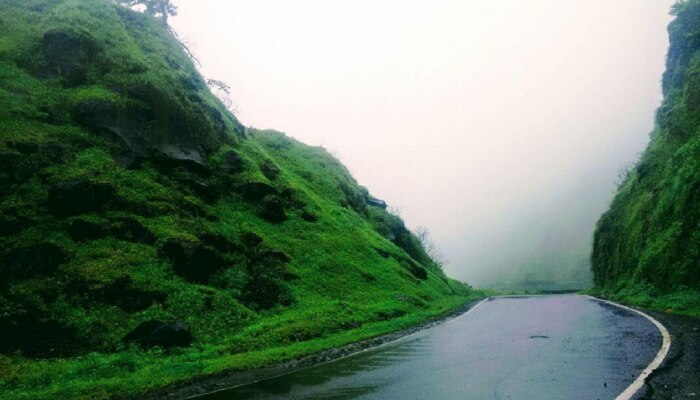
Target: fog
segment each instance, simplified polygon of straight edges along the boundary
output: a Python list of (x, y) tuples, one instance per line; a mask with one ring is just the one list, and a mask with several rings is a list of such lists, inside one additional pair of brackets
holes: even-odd
[(366, 1), (339, 2), (315, 0), (284, 1), (178, 0), (179, 14), (171, 23), (198, 56), (204, 76), (228, 82), (239, 119), (248, 126), (278, 129), (310, 145), (321, 145), (332, 151), (373, 194), (399, 209), (409, 227), (426, 226), (447, 260), (447, 274), (478, 286), (493, 285), (527, 264), (569, 265), (574, 262), (585, 272), (595, 221), (611, 201), (619, 171), (634, 161), (646, 144), (661, 97), (660, 82), (668, 40), (666, 30), (672, 0), (522, 0)]

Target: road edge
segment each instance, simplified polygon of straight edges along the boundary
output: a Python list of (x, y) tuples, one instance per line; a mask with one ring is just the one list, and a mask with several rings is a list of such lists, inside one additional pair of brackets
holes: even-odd
[(195, 400), (203, 396), (253, 384), (263, 381), (274, 379), (304, 370), (331, 363), (369, 351), (380, 348), (403, 341), (418, 334), (422, 333), (439, 325), (450, 323), (470, 313), (486, 301), (491, 299), (491, 297), (487, 297), (477, 301), (476, 303), (472, 303), (467, 310), (455, 316), (448, 318), (425, 327), (421, 328), (413, 332), (389, 341), (383, 342), (373, 346), (362, 348), (356, 351), (334, 358), (309, 365), (299, 369), (294, 369), (280, 374), (249, 381), (235, 385), (214, 390), (206, 393), (196, 394), (184, 398), (181, 400)]
[(658, 368), (659, 368), (668, 355), (671, 345), (671, 336), (667, 328), (657, 320), (649, 315), (637, 309), (620, 304), (607, 300), (588, 295), (584, 296), (597, 301), (615, 306), (638, 314), (650, 321), (660, 332), (662, 336), (662, 344), (654, 359), (651, 362), (629, 386), (619, 395), (614, 400), (630, 400), (644, 387), (647, 378)]
[(409, 327), (370, 338), (346, 344), (342, 346), (321, 351), (263, 367), (244, 370), (229, 370), (206, 376), (198, 376), (168, 385), (147, 390), (138, 396), (132, 395), (119, 398), (121, 400), (159, 400), (165, 398), (172, 400), (184, 400), (195, 399), (205, 395), (270, 379), (337, 360), (355, 354), (409, 338), (420, 332), (450, 321), (470, 312), (482, 303), (493, 297), (485, 296), (470, 300), (451, 311), (433, 317)]
[(450, 323), (473, 311), (484, 302), (491, 299), (490, 296), (476, 301), (476, 303), (472, 302), (467, 310), (457, 315), (434, 323), (424, 327), (418, 327), (418, 330), (397, 338), (368, 347), (363, 348), (328, 360), (311, 364), (302, 368), (290, 370), (279, 374), (245, 382), (231, 386), (218, 389), (205, 393), (195, 394), (184, 398), (181, 400), (195, 400), (205, 395), (225, 391), (271, 379), (277, 378), (295, 373), (307, 369), (330, 363), (383, 347), (405, 340), (416, 335), (424, 332), (439, 325)]

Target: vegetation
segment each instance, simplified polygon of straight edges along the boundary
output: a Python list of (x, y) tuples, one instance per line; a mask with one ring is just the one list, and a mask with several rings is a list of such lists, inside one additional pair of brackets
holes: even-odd
[(588, 260), (579, 258), (577, 252), (573, 251), (569, 257), (562, 254), (554, 256), (542, 256), (519, 265), (510, 272), (501, 274), (497, 280), (487, 286), (496, 290), (507, 292), (529, 293), (546, 292), (577, 291), (590, 288), (592, 284)]
[(591, 261), (597, 293), (645, 307), (700, 316), (700, 0), (678, 1), (672, 10), (676, 18), (669, 26), (670, 43), (663, 80), (664, 101), (657, 112), (655, 129), (651, 134), (651, 142), (639, 161), (626, 175), (610, 208), (598, 221)]
[[(398, 217), (371, 203), (368, 191), (357, 184), (344, 167), (324, 149), (306, 146), (278, 132), (245, 129), (210, 91), (176, 38), (152, 15), (135, 12), (106, 0), (5, 0), (0, 3), (0, 399), (98, 399), (129, 396), (194, 377), (235, 369), (253, 368), (396, 330), (450, 311), (480, 295), (465, 285), (447, 278)], [(148, 321), (183, 322), (194, 341), (187, 347), (144, 347), (123, 339)]]
[(117, 0), (117, 2), (129, 7), (140, 6), (145, 7), (145, 12), (151, 15), (160, 17), (163, 25), (168, 26), (168, 16), (177, 16), (177, 7), (169, 0)]

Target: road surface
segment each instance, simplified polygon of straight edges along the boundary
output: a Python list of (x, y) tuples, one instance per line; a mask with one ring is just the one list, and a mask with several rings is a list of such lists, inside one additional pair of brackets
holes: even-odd
[(398, 341), (345, 358), (280, 377), (198, 397), (197, 400), (338, 399), (537, 399), (613, 399), (627, 388), (655, 356), (661, 345), (661, 335), (653, 324), (637, 314), (578, 295), (558, 295), (554, 296), (508, 297), (488, 300), (468, 313), (448, 322)]

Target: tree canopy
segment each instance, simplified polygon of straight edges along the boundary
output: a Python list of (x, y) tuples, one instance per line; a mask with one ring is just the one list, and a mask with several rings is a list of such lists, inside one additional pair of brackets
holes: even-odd
[(177, 6), (174, 5), (171, 0), (118, 0), (119, 3), (129, 7), (140, 6), (145, 6), (145, 12), (154, 16), (160, 17), (164, 25), (168, 25), (168, 17), (177, 15)]

